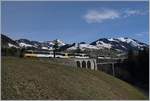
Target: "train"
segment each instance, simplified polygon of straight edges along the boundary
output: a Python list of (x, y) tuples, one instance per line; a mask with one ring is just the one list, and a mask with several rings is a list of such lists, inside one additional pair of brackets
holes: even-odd
[[(26, 52), (25, 50), (24, 57), (32, 57), (47, 58), (53, 58), (54, 57), (54, 53), (51, 51), (39, 51), (27, 50)], [(55, 55), (56, 58), (88, 58), (90, 57), (86, 54), (82, 53), (68, 53), (60, 52), (56, 52)]]

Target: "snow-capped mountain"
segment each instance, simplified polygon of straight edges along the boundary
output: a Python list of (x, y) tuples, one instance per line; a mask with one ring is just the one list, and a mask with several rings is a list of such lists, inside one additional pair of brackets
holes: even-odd
[(20, 39), (15, 41), (19, 44), (20, 47), (32, 47), (37, 48), (42, 44), (40, 42), (36, 41), (31, 41), (27, 39)]
[[(20, 47), (31, 47), (43, 49), (50, 50), (52, 50), (53, 44), (54, 46), (54, 40), (52, 41), (39, 42), (37, 41), (31, 41), (27, 39), (20, 39), (15, 41), (19, 44)], [(57, 39), (56, 41), (58, 42), (58, 46), (60, 46), (60, 47), (65, 45), (66, 44), (62, 41)]]
[(19, 48), (19, 44), (17, 42), (10, 38), (5, 35), (1, 34), (1, 44), (2, 42), (1, 47), (10, 47)]
[(78, 43), (80, 44), (76, 43), (73, 45), (73, 46), (68, 48), (68, 50), (75, 50), (79, 47), (81, 50), (92, 49), (99, 49), (99, 48), (93, 45), (92, 45), (85, 43)]
[(63, 41), (56, 39), (57, 40), (49, 41), (43, 42), (46, 43), (51, 46), (55, 44), (55, 41), (59, 42), (58, 43), (58, 46), (62, 46), (66, 45)]
[(144, 47), (148, 47), (148, 45), (144, 43), (138, 41), (130, 38), (118, 37), (120, 38), (107, 38), (109, 39), (105, 38), (102, 38), (95, 41), (89, 44), (88, 44), (84, 42), (78, 43), (77, 45), (77, 43), (71, 47), (68, 48), (68, 50), (75, 50), (79, 47), (81, 50), (92, 49), (98, 50), (101, 49), (113, 49), (119, 51), (127, 51), (131, 49), (138, 50), (143, 48)]
[[(137, 40), (125, 37), (121, 37), (117, 38), (101, 38), (91, 43), (81, 42), (79, 43), (67, 44), (60, 40), (57, 40), (58, 44), (58, 45), (62, 51), (67, 50), (75, 50), (79, 47), (82, 50), (97, 50), (108, 49), (112, 49), (118, 51), (126, 52), (131, 49), (136, 50), (142, 49), (144, 47), (148, 47), (148, 45), (144, 43), (137, 41)], [(52, 41), (39, 42), (37, 41), (31, 41), (27, 39), (21, 39), (14, 41), (14, 40), (10, 38), (5, 35), (1, 35), (1, 38), (3, 46), (8, 47), (14, 47), (18, 48), (23, 47), (30, 47), (38, 49), (40, 49), (53, 50), (53, 46), (55, 41), (54, 40)]]
[(128, 38), (124, 37), (126, 38), (122, 37), (118, 37), (120, 38), (107, 38), (109, 39), (103, 38), (99, 39), (89, 44), (92, 45), (97, 46), (99, 48), (107, 48), (111, 49), (109, 48), (123, 51), (129, 51), (127, 50), (133, 49), (137, 50), (138, 49), (142, 49), (144, 47), (148, 47), (148, 45), (144, 43), (142, 43), (134, 39)]

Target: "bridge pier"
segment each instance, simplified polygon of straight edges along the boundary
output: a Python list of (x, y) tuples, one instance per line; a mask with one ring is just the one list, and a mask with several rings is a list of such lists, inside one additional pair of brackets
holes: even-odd
[(112, 63), (112, 66), (113, 76), (115, 76), (115, 72), (114, 63)]
[[(115, 63), (118, 63), (116, 62), (105, 62), (101, 63), (97, 63), (98, 66), (98, 64), (101, 65), (111, 65), (111, 68), (110, 66), (108, 70), (108, 67), (107, 70), (102, 67), (104, 66), (100, 66), (101, 69), (99, 70), (101, 70), (107, 73), (110, 69), (111, 70), (111, 73), (114, 77), (115, 75)], [(103, 70), (103, 69), (104, 69), (105, 70)]]
[(82, 68), (90, 69), (93, 70), (97, 70), (97, 68), (96, 59), (76, 59), (78, 58), (74, 59), (74, 61), (75, 61), (77, 65), (75, 66)]

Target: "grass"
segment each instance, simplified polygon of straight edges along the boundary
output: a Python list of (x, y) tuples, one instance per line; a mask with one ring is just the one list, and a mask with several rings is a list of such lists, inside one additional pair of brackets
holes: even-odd
[(42, 99), (52, 99), (50, 100), (57, 99), (61, 100), (74, 99), (78, 100), (80, 99), (84, 100), (85, 99), (89, 99), (94, 100), (99, 99), (107, 100), (111, 99), (115, 100), (120, 99), (147, 99), (143, 94), (133, 87), (127, 83), (120, 80), (104, 73), (99, 71), (95, 71), (84, 69), (70, 67), (59, 64), (52, 62), (48, 62), (47, 60), (43, 61), (36, 59), (14, 58), (16, 57), (2, 57), (2, 84), (1, 89), (2, 99), (14, 99), (12, 100), (19, 99), (37, 99), (35, 100)]

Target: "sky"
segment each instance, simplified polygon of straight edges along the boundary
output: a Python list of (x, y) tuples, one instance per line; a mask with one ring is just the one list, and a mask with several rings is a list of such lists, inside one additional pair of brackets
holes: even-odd
[(27, 38), (25, 39), (40, 41), (48, 41), (56, 39), (60, 39), (67, 43), (80, 42), (85, 42), (89, 43), (94, 41), (100, 38), (108, 38), (127, 37), (135, 39), (148, 44), (149, 36), (149, 7), (147, 1), (122, 1), (124, 2), (118, 1), (2, 1), (1, 4), (1, 19), (2, 27), (1, 29), (2, 33), (14, 39)]

